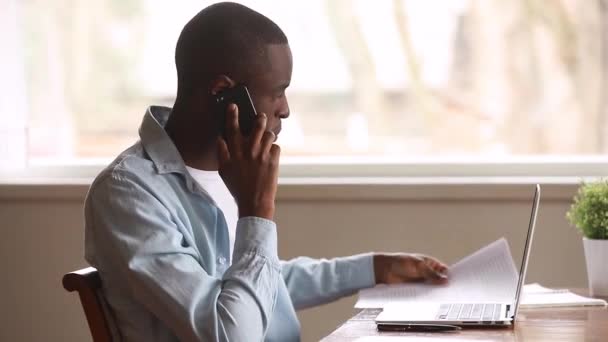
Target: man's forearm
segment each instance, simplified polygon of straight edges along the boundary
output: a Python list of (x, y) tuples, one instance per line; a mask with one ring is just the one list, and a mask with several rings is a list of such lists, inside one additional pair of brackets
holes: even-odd
[(296, 309), (302, 309), (326, 303), (354, 293), (361, 289), (374, 286), (373, 254), (369, 253), (347, 257), (331, 259), (315, 259), (302, 257), (282, 262), (282, 273), (293, 303)]

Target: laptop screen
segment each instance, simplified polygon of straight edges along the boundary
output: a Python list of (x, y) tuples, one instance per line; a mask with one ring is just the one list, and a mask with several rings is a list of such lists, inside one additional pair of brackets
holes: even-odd
[(514, 306), (513, 314), (513, 318), (515, 318), (517, 314), (521, 294), (523, 285), (526, 275), (527, 267), (529, 259), (529, 255), (532, 243), (537, 216), (540, 198), (540, 194), (541, 190), (539, 184), (537, 184), (535, 189), (535, 193), (533, 203), (528, 229), (520, 271), (517, 287)]

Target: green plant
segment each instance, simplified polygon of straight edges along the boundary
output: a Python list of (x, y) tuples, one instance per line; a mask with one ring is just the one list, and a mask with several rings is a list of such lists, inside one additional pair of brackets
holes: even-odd
[(584, 236), (590, 239), (608, 239), (608, 180), (601, 180), (596, 182), (584, 183), (580, 186), (577, 194), (574, 198), (574, 202), (571, 207), (566, 216), (571, 223), (579, 229)]

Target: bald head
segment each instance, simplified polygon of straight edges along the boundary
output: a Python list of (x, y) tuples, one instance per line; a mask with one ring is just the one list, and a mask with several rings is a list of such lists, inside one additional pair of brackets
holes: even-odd
[(240, 4), (225, 2), (209, 6), (202, 10), (187, 23), (180, 34), (176, 48), (175, 56), (178, 78), (178, 97), (187, 97), (196, 90), (207, 85), (212, 80), (219, 75), (225, 75), (237, 82), (245, 82), (251, 77), (269, 68), (266, 47), (271, 44), (288, 44), (287, 38), (284, 33), (272, 20)]

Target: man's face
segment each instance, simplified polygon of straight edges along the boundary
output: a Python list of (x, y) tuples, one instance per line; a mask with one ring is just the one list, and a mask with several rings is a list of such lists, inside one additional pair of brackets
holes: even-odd
[(281, 119), (286, 119), (289, 115), (289, 106), (285, 92), (291, 81), (292, 69), (292, 58), (291, 51), (288, 44), (270, 44), (266, 49), (268, 58), (269, 66), (255, 76), (251, 78), (247, 84), (253, 102), (257, 112), (267, 114), (267, 130), (274, 132), (277, 137), (281, 129)]

